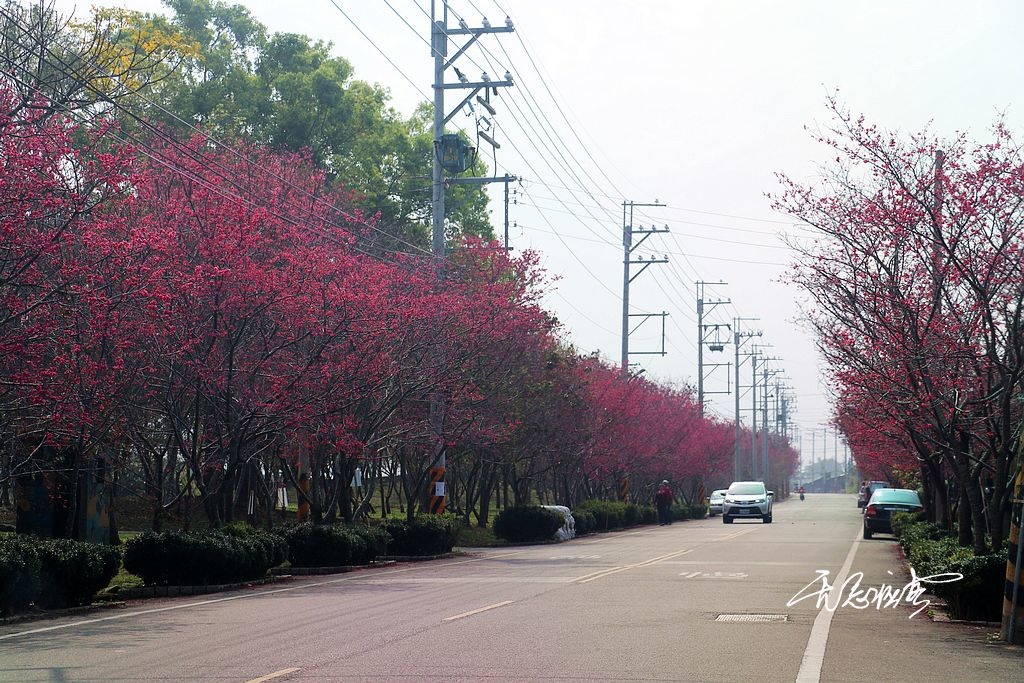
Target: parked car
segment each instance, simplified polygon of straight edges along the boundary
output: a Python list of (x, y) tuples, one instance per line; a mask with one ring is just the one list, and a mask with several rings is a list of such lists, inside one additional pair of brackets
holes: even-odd
[(907, 489), (885, 488), (879, 488), (874, 490), (864, 510), (864, 518), (863, 539), (871, 539), (874, 533), (892, 534), (891, 517), (894, 512), (914, 512), (923, 510), (923, 506), (918, 495), (915, 491)]
[(881, 488), (891, 488), (891, 487), (888, 481), (868, 481), (866, 488), (862, 487), (859, 492), (857, 504), (859, 508), (864, 508), (867, 504), (874, 490)]
[(725, 490), (713, 490), (708, 499), (708, 504), (709, 516), (713, 516), (722, 513), (723, 504), (727, 491)]
[(772, 506), (773, 496), (766, 488), (763, 482), (755, 481), (732, 482), (726, 493), (722, 508), (723, 523), (728, 524), (732, 523), (735, 518), (749, 518), (760, 517), (763, 523), (772, 523)]

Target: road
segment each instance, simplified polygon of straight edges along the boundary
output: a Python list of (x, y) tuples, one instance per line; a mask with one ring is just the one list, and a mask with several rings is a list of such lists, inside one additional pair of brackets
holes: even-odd
[(794, 600), (809, 584), (814, 589), (817, 570), (829, 570), (831, 580), (863, 571), (863, 586), (903, 586), (907, 580), (891, 537), (860, 540), (860, 519), (853, 496), (813, 495), (776, 504), (773, 524), (741, 521), (726, 526), (717, 518), (596, 535), (560, 544), (468, 551), (463, 557), (304, 579), (212, 596), (136, 602), (122, 608), (0, 627), (0, 681), (625, 681), (854, 681), (875, 680), (964, 681), (1022, 680), (1022, 650), (990, 639), (999, 628), (932, 622), (909, 607), (818, 609), (815, 598)]

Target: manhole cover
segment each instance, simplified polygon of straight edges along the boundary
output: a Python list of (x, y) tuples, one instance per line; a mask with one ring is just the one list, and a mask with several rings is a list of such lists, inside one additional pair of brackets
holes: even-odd
[(721, 622), (783, 622), (788, 621), (788, 615), (782, 614), (719, 614), (714, 621)]

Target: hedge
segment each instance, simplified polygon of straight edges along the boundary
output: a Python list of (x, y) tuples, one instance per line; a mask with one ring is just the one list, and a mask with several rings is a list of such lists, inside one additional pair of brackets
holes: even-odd
[[(591, 499), (582, 502), (571, 511), (576, 522), (577, 534), (620, 528), (641, 524), (653, 524), (657, 518), (656, 510), (652, 507), (617, 501), (611, 501)], [(580, 518), (577, 513), (588, 513), (594, 516), (594, 527), (588, 528), (589, 520), (582, 525), (585, 530), (581, 531)]]
[(243, 531), (236, 527), (221, 531), (199, 532), (145, 532), (127, 542), (125, 546), (124, 566), (126, 570), (140, 577), (148, 585), (162, 584), (173, 585), (202, 585), (227, 583), (263, 577), (269, 568), (279, 563), (284, 554), (280, 539), (269, 533), (257, 530)]
[(27, 537), (6, 534), (0, 538), (0, 609), (5, 615), (27, 608), (38, 597), (41, 581), (41, 563), (35, 543)]
[(120, 551), (114, 547), (62, 539), (40, 539), (29, 536), (12, 534), (0, 536), (0, 613), (9, 614), (23, 610), (32, 604), (45, 608), (57, 608), (87, 604), (96, 592), (107, 586), (118, 570), (120, 563)]
[(387, 554), (394, 556), (425, 556), (438, 555), (451, 552), (457, 541), (461, 522), (457, 517), (446, 515), (427, 515), (417, 517), (410, 523), (403, 519), (388, 519), (383, 526), (390, 538), (387, 548)]
[(909, 563), (918, 577), (955, 573), (962, 575), (964, 579), (947, 583), (923, 583), (923, 587), (946, 602), (952, 618), (969, 620), (1000, 621), (1007, 554), (1005, 549), (998, 553), (975, 555), (972, 548), (960, 546), (955, 538), (937, 525), (898, 513), (893, 520), (893, 529)]
[(38, 550), (41, 563), (41, 585), (37, 604), (45, 608), (56, 608), (88, 604), (96, 593), (106, 587), (118, 572), (121, 562), (120, 550), (112, 546), (81, 542), (65, 539), (51, 539), (40, 542)]
[(577, 536), (592, 533), (597, 530), (597, 519), (593, 513), (585, 509), (577, 508), (572, 513), (575, 523), (575, 528)]
[(389, 538), (383, 529), (357, 525), (334, 524), (330, 525), (314, 525), (305, 523), (283, 529), (281, 533), (287, 544), (289, 556), (292, 565), (298, 567), (330, 567), (368, 564), (385, 551)]
[(625, 503), (614, 501), (610, 501), (592, 499), (581, 502), (572, 512), (575, 519), (577, 511), (589, 513), (594, 517), (595, 525), (593, 531), (602, 531), (625, 527)]
[(511, 542), (539, 542), (552, 540), (557, 532), (565, 523), (565, 517), (557, 511), (537, 506), (516, 506), (503, 509), (495, 519), (493, 527), (495, 535)]

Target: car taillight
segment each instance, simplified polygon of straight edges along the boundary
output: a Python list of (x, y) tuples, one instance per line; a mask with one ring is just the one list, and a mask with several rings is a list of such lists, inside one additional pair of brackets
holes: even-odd
[(877, 512), (876, 509), (874, 505), (868, 505), (865, 509), (865, 515), (870, 516), (876, 516)]

